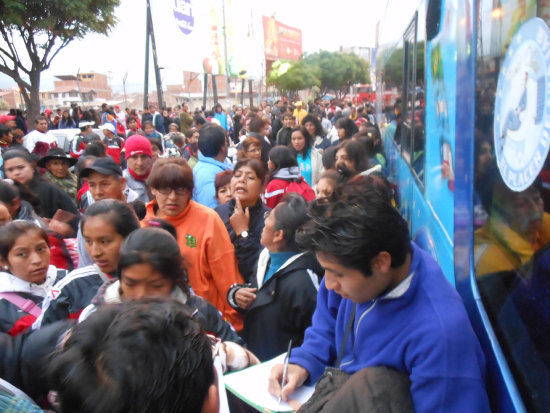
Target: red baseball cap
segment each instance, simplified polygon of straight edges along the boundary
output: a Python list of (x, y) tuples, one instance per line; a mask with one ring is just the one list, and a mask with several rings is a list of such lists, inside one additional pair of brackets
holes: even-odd
[(0, 124), (4, 124), (8, 122), (8, 121), (12, 121), (16, 119), (16, 116), (10, 115), (1, 115), (0, 118)]

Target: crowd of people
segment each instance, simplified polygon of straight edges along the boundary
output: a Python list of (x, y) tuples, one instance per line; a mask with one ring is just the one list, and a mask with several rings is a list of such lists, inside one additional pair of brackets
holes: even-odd
[[(0, 116), (0, 144), (4, 180), (0, 182), (0, 330), (3, 355), (0, 377), (25, 391), (39, 406), (64, 412), (185, 411), (217, 411), (219, 401), (211, 355), (223, 352), (227, 371), (268, 360), (286, 351), (290, 339), (295, 347), (284, 386), (280, 388), (282, 369), (275, 367), (268, 385), (271, 392), (286, 400), (296, 387), (307, 381), (314, 383), (341, 352), (341, 369), (351, 375), (366, 367), (387, 366), (411, 382), (403, 397), (411, 401), (416, 412), (489, 411), (484, 381), (485, 361), (460, 299), (433, 259), (410, 241), (407, 225), (396, 210), (391, 187), (383, 173), (386, 166), (381, 137), (370, 105), (317, 100), (308, 103), (284, 100), (253, 107), (215, 105), (212, 111), (181, 106), (159, 109), (152, 105), (139, 111), (103, 105), (101, 110), (47, 110), (33, 121), (28, 134), (22, 112)], [(67, 153), (58, 145), (51, 128), (80, 128)], [(356, 327), (346, 333), (347, 323)]]

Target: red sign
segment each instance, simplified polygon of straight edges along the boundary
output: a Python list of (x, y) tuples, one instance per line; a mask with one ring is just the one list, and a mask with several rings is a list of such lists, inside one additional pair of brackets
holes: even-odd
[(265, 55), (267, 60), (271, 60), (284, 59), (297, 61), (302, 54), (302, 33), (300, 29), (293, 28), (276, 21), (274, 17), (267, 17), (263, 16), (264, 40)]

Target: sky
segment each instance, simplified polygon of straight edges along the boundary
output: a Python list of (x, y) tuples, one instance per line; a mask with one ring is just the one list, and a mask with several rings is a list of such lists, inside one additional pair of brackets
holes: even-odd
[[(126, 88), (129, 93), (143, 90), (145, 45), (145, 0), (122, 0), (115, 12), (118, 18), (118, 23), (107, 36), (91, 34), (86, 36), (83, 40), (74, 40), (55, 57), (50, 68), (42, 73), (41, 91), (53, 90), (53, 80), (55, 75), (75, 74), (79, 72), (89, 72), (104, 73), (109, 76), (112, 88), (115, 92), (122, 92), (123, 77), (127, 74)], [(273, 16), (280, 22), (302, 30), (302, 43), (304, 52), (315, 52), (321, 49), (334, 51), (343, 46), (374, 47), (376, 24), (381, 16), (388, 13), (387, 0), (339, 0), (335, 3), (323, 2), (312, 0), (257, 0), (252, 2), (256, 15)], [(188, 44), (185, 48), (167, 36), (168, 21), (154, 17), (154, 25), (159, 63), (159, 67), (166, 67), (162, 72), (163, 85), (181, 83), (182, 69), (168, 63), (172, 54), (178, 54), (183, 58), (194, 55)], [(14, 87), (15, 83), (8, 77), (0, 74), (0, 88)], [(151, 7), (155, 14), (155, 7), (162, 8), (161, 2), (166, 2), (170, 0), (151, 0)], [(154, 73), (150, 71), (150, 90), (154, 89)], [(405, 3), (412, 3), (408, 0), (399, 0)], [(244, 16), (248, 10), (242, 10)], [(192, 3), (201, 1), (191, 0)]]

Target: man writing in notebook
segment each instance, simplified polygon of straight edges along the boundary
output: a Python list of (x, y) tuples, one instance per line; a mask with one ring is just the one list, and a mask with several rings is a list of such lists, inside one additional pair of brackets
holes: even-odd
[[(303, 384), (315, 384), (327, 366), (337, 367), (351, 375), (366, 367), (385, 366), (407, 375), (410, 380), (410, 390), (415, 412), (437, 412), (490, 411), (484, 382), (485, 360), (460, 298), (432, 257), (410, 241), (407, 223), (392, 206), (388, 195), (369, 185), (367, 177), (345, 185), (336, 200), (329, 202), (316, 201), (311, 207), (312, 220), (299, 235), (298, 241), (304, 249), (314, 252), (325, 271), (325, 276), (319, 288), (317, 306), (311, 327), (306, 331), (303, 346), (293, 349), (284, 385), (281, 390), (282, 364), (273, 368), (269, 382), (269, 392), (286, 401), (294, 390)], [(340, 365), (333, 365), (343, 347)], [(347, 335), (346, 326), (352, 320)]]

